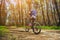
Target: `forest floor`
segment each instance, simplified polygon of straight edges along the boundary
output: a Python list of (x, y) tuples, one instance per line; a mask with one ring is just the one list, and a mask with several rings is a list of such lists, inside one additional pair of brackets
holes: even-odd
[(33, 30), (28, 31), (30, 32), (25, 32), (25, 29), (23, 28), (7, 28), (11, 31), (10, 32), (6, 34), (6, 37), (2, 37), (2, 40), (60, 40), (60, 30), (42, 30), (40, 34), (36, 35), (31, 31)]

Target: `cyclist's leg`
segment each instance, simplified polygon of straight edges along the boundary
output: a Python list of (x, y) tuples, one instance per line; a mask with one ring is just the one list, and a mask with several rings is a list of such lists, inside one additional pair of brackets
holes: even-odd
[(35, 19), (33, 16), (31, 20), (32, 26), (33, 29)]

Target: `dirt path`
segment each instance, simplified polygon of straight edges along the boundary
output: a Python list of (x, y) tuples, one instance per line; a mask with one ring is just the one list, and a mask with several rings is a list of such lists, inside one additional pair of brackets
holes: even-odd
[(9, 29), (10, 31), (9, 35), (7, 32), (7, 38), (6, 36), (7, 39), (5, 40), (60, 40), (60, 33), (57, 33), (60, 31), (55, 31), (51, 30), (53, 31), (49, 30), (42, 30), (42, 32), (40, 34), (36, 35), (31, 31), (33, 30), (28, 31), (30, 32), (25, 32), (23, 28), (17, 28), (13, 29)]

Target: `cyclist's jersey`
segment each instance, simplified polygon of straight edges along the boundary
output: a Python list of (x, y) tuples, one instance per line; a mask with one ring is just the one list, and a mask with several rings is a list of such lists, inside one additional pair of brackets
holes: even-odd
[(33, 16), (31, 15), (36, 16), (37, 13), (36, 10), (31, 10), (31, 14), (29, 15)]

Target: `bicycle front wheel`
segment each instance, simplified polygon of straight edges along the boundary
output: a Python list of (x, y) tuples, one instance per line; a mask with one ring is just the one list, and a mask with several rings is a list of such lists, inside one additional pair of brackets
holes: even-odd
[(34, 23), (33, 28), (32, 28), (34, 33), (37, 34), (39, 34), (41, 31), (41, 27), (39, 23)]

